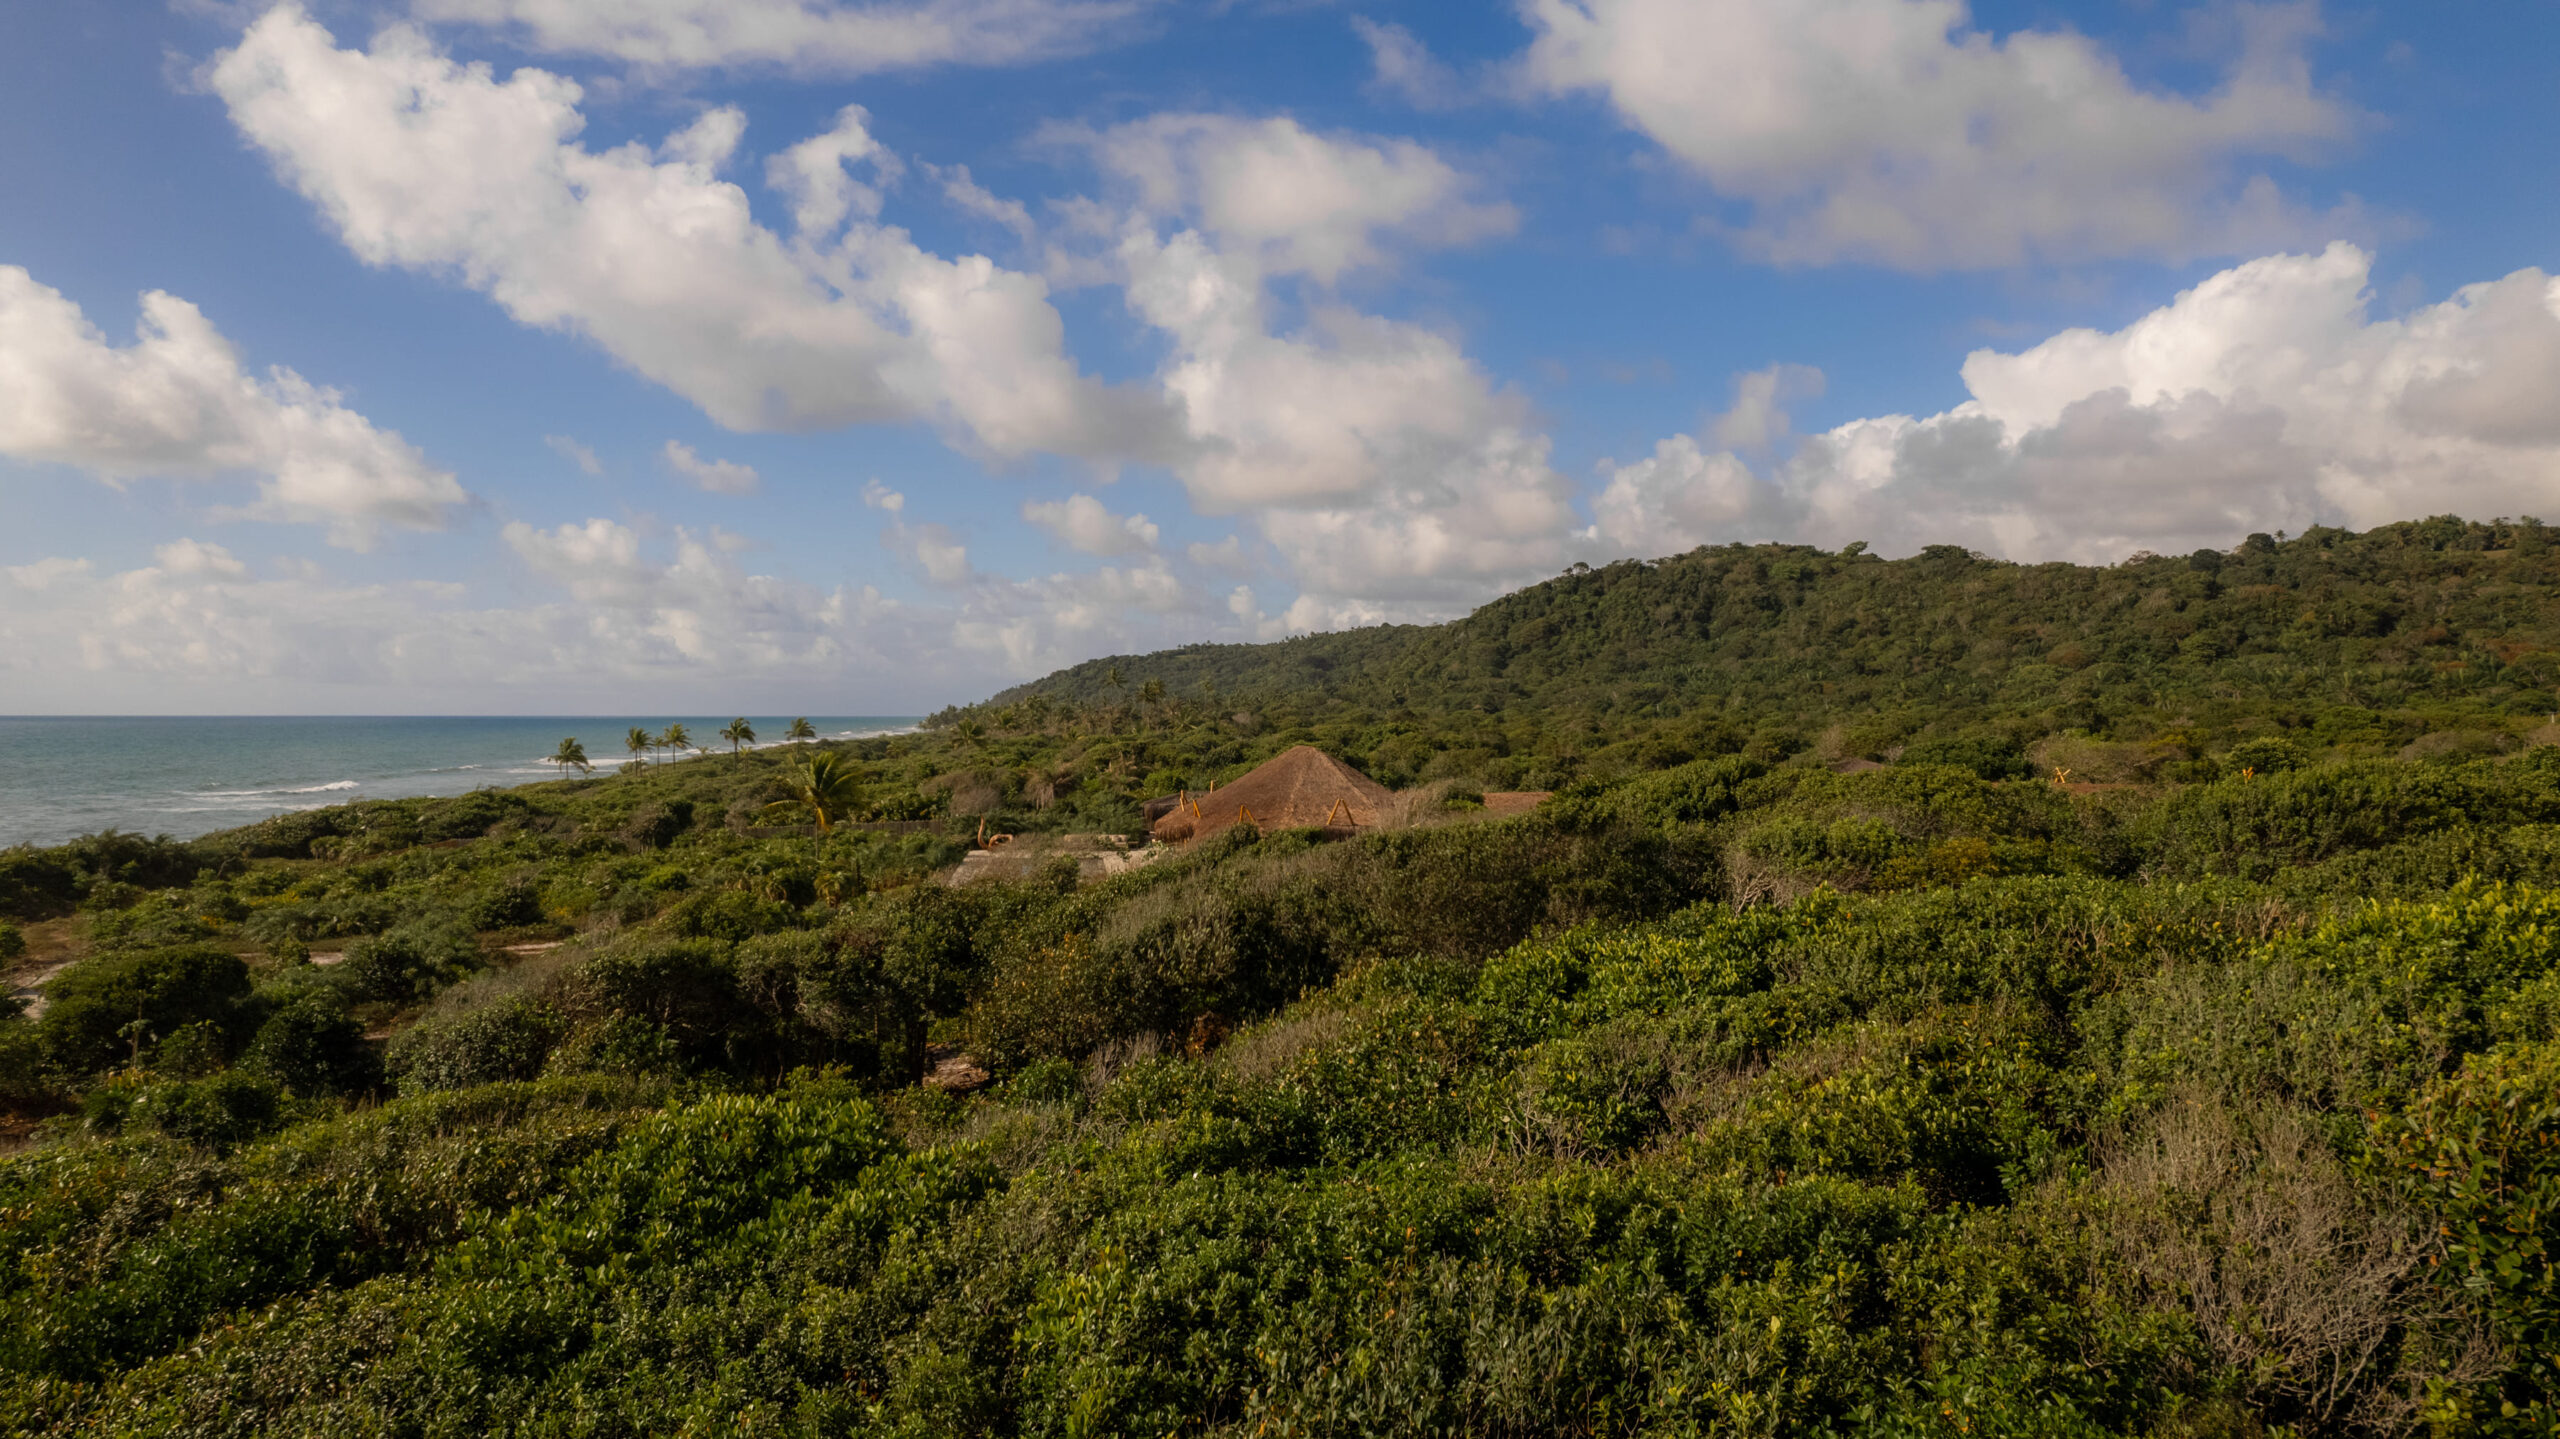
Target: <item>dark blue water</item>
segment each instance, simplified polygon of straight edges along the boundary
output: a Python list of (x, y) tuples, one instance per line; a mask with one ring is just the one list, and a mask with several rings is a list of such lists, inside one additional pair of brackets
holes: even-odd
[[(600, 770), (626, 761), (622, 738), (635, 724), (656, 734), (672, 719), (685, 723), (695, 743), (726, 751), (716, 732), (732, 717), (661, 716), (596, 718), (308, 717), (0, 717), (0, 845), (53, 843), (106, 828), (187, 838), (281, 813), (365, 798), (451, 795), (554, 776), (544, 760), (565, 736), (579, 738)], [(812, 717), (820, 736), (831, 738), (894, 732), (917, 723), (910, 717)], [(778, 741), (790, 718), (750, 717), (762, 742)]]

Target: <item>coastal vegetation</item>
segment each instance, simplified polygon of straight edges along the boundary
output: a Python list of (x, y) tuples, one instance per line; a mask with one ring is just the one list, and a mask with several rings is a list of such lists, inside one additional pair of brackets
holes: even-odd
[[(1104, 659), (937, 717), (916, 734), (756, 750), (461, 796), (320, 808), (182, 844), (114, 833), (0, 855), (0, 962), (51, 976), (0, 1036), (0, 1428), (34, 1434), (398, 1433), (2320, 1435), (2552, 1433), (2560, 1413), (2560, 554), (2538, 523), (2434, 521), (2094, 569), (1745, 546), (1564, 575), (1453, 624)], [(1072, 859), (966, 888), (942, 882), (980, 833), (1140, 835), (1144, 800), (1225, 782), (1304, 742), (1403, 792), (1390, 817), (1347, 841), (1241, 823), (1131, 873), (1082, 881)], [(1492, 815), (1485, 793), (1552, 791), (1526, 814)]]

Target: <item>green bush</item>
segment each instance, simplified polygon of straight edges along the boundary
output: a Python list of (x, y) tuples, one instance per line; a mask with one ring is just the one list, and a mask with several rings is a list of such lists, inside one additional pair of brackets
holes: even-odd
[(688, 895), (667, 910), (660, 918), (670, 931), (680, 936), (736, 942), (792, 926), (799, 916), (788, 904), (741, 890), (726, 890)]
[(469, 916), (470, 927), (480, 930), (508, 929), (541, 923), (543, 916), (540, 886), (532, 880), (520, 878), (508, 881), (485, 892), (473, 902)]
[(132, 1129), (147, 1129), (178, 1141), (224, 1152), (273, 1132), (285, 1118), (282, 1093), (273, 1079), (236, 1069), (193, 1080), (109, 1084), (89, 1093), (82, 1109), (90, 1130), (110, 1135)]
[(2033, 773), (2022, 746), (2014, 737), (2002, 735), (1982, 736), (1938, 736), (1919, 739), (1904, 748), (1894, 763), (1904, 766), (1943, 766), (1965, 770), (1984, 780), (2024, 779)]
[(2442, 1239), (2441, 1280), (2456, 1293), (2480, 1307), (2504, 1353), (2499, 1375), (2470, 1385), (2437, 1385), (2429, 1395), (2429, 1419), (2447, 1431), (2489, 1434), (2549, 1434), (2560, 1428), (2560, 1041), (2499, 1047), (2470, 1057), (2459, 1072), (2431, 1085), (2404, 1110), (2376, 1119), (2373, 1139), (2378, 1162), (2430, 1208)]
[(296, 1095), (313, 1096), (361, 1093), (376, 1087), (382, 1080), (382, 1065), (372, 1046), (364, 1039), (362, 1028), (347, 1014), (344, 1001), (333, 989), (317, 984), (301, 984), (276, 997), (240, 1059), (243, 1068), (266, 1077)]
[(401, 1093), (408, 1095), (530, 1078), (540, 1075), (551, 1052), (567, 1032), (568, 1025), (549, 1004), (520, 996), (512, 996), (457, 1014), (433, 1016), (395, 1037), (385, 1057), (385, 1067)]
[(616, 1014), (585, 1023), (569, 1033), (545, 1061), (544, 1073), (555, 1075), (599, 1074), (640, 1078), (675, 1078), (683, 1074), (683, 1058), (674, 1039), (662, 1026), (634, 1015)]
[(477, 943), (467, 928), (455, 924), (427, 921), (407, 924), (375, 936), (357, 939), (348, 945), (332, 977), (357, 999), (403, 1003), (422, 998), (478, 969), (481, 959)]
[(249, 984), (246, 965), (231, 953), (204, 945), (89, 959), (62, 972), (47, 987), (49, 1006), (36, 1024), (46, 1059), (51, 1066), (73, 1074), (94, 1073), (133, 1058), (190, 1025), (208, 1024), (230, 1044), (246, 1039)]

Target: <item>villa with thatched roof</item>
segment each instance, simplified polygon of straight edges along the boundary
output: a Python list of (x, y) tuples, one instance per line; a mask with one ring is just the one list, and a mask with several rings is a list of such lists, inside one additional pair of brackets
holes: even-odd
[(1177, 842), (1208, 836), (1242, 821), (1265, 830), (1307, 828), (1355, 830), (1375, 826), (1387, 815), (1391, 794), (1386, 788), (1315, 746), (1298, 744), (1234, 782), (1212, 791), (1186, 793), (1151, 829), (1157, 840)]

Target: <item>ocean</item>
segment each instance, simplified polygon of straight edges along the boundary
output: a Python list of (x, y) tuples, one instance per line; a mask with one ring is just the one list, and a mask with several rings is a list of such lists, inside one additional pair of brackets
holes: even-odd
[[(0, 717), (0, 846), (55, 843), (108, 828), (186, 839), (278, 814), (366, 798), (441, 796), (556, 777), (545, 760), (564, 737), (577, 737), (600, 772), (628, 760), (622, 737), (635, 725), (657, 734), (673, 719), (686, 725), (695, 744), (726, 751), (716, 734), (732, 717)], [(811, 717), (821, 737), (842, 738), (902, 731), (919, 723), (914, 717)], [(750, 717), (762, 743), (778, 742), (790, 718)]]

